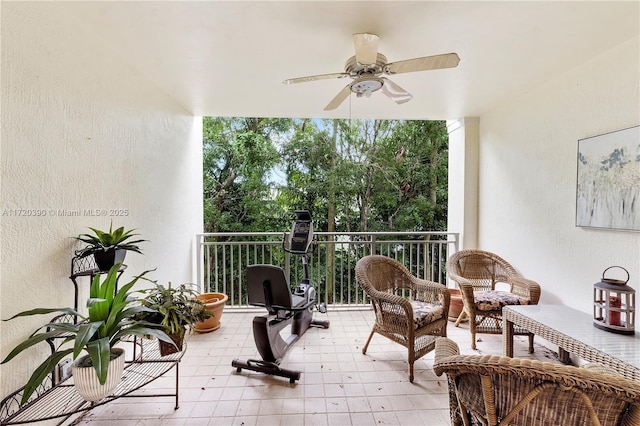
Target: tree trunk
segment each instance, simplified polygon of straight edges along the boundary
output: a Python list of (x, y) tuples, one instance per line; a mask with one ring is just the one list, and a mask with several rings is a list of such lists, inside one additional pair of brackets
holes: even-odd
[[(327, 214), (328, 232), (335, 232), (336, 201), (335, 186), (335, 175), (336, 159), (337, 125), (337, 121), (333, 121), (333, 134), (331, 140), (331, 153), (329, 179), (328, 208)], [(335, 246), (333, 243), (334, 239), (334, 235), (327, 235), (327, 280), (326, 284), (327, 292), (327, 300), (329, 304), (333, 303), (333, 299), (335, 276)]]
[(440, 146), (433, 147), (430, 157), (430, 166), (431, 170), (430, 172), (431, 176), (430, 187), (430, 197), (435, 206), (437, 202), (437, 191), (436, 193), (437, 185), (438, 159)]

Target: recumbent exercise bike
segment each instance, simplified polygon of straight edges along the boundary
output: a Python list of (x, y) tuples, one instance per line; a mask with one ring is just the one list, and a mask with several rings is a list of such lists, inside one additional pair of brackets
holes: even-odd
[[(254, 339), (262, 360), (250, 359), (246, 361), (236, 359), (232, 360), (232, 366), (236, 368), (238, 373), (245, 369), (288, 378), (292, 384), (300, 378), (301, 372), (282, 368), (279, 365), (287, 351), (306, 331), (310, 326), (329, 328), (329, 320), (313, 320), (313, 310), (317, 307), (319, 312), (326, 313), (325, 303), (316, 304), (316, 291), (309, 277), (307, 254), (313, 242), (313, 223), (309, 210), (295, 210), (296, 219), (289, 235), (285, 234), (282, 244), (283, 249), (289, 253), (300, 256), (303, 268), (303, 278), (292, 292), (287, 278), (283, 269), (273, 265), (251, 265), (247, 267), (247, 282), (248, 304), (255, 306), (265, 307), (269, 314), (254, 317), (253, 322)], [(291, 324), (290, 334), (285, 338), (280, 333)]]

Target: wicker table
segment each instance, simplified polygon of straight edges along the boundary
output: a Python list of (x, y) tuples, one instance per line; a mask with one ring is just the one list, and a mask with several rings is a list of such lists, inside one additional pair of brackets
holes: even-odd
[(503, 308), (503, 352), (505, 356), (513, 357), (513, 325), (524, 328), (558, 346), (560, 359), (565, 363), (569, 362), (569, 353), (573, 354), (590, 362), (597, 362), (608, 366), (619, 372), (624, 377), (635, 380), (640, 380), (640, 334), (623, 335), (605, 331), (594, 327), (592, 315), (561, 305), (546, 305), (532, 305), (510, 306)]

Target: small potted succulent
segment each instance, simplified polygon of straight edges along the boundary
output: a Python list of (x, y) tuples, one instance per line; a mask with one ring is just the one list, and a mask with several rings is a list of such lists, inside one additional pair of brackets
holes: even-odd
[(119, 262), (123, 262), (127, 251), (133, 251), (138, 253), (142, 253), (137, 244), (146, 241), (141, 239), (133, 240), (129, 240), (133, 237), (139, 235), (134, 233), (135, 229), (125, 231), (124, 227), (120, 227), (113, 231), (112, 222), (108, 231), (103, 231), (95, 228), (89, 227), (93, 234), (80, 234), (76, 239), (87, 244), (84, 248), (76, 251), (76, 256), (81, 258), (93, 255), (97, 266), (100, 271), (106, 272), (115, 264)]
[(167, 287), (152, 280), (154, 284), (152, 288), (140, 290), (143, 296), (141, 300), (142, 305), (148, 307), (151, 311), (139, 313), (138, 318), (162, 326), (167, 335), (174, 341), (175, 346), (159, 340), (161, 356), (165, 356), (183, 349), (182, 345), (187, 327), (192, 331), (196, 323), (206, 320), (214, 315), (206, 307), (204, 303), (196, 298), (198, 293), (189, 284), (182, 284), (176, 287), (172, 287), (170, 282)]
[(102, 275), (96, 275), (91, 282), (89, 297), (86, 304), (88, 315), (84, 316), (72, 308), (38, 308), (18, 313), (4, 322), (20, 317), (43, 314), (60, 313), (57, 317), (37, 329), (11, 351), (1, 363), (6, 363), (27, 348), (44, 341), (50, 341), (56, 344), (51, 353), (45, 360), (32, 374), (25, 386), (22, 398), (22, 404), (26, 403), (31, 395), (62, 359), (72, 354), (74, 361), (72, 367), (74, 385), (79, 394), (89, 401), (97, 401), (110, 394), (120, 381), (124, 366), (124, 349), (115, 346), (126, 336), (152, 336), (172, 344), (171, 340), (160, 326), (137, 318), (140, 313), (153, 313), (152, 309), (142, 305), (130, 292), (135, 283), (149, 271), (146, 271), (121, 287), (116, 292), (118, 271), (120, 264), (116, 264), (109, 271), (105, 278), (101, 281)]

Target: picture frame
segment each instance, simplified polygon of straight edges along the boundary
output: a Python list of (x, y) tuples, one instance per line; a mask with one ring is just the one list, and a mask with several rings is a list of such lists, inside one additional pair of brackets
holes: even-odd
[(576, 207), (576, 227), (583, 227), (635, 231), (640, 231), (640, 125), (612, 132), (578, 140)]

